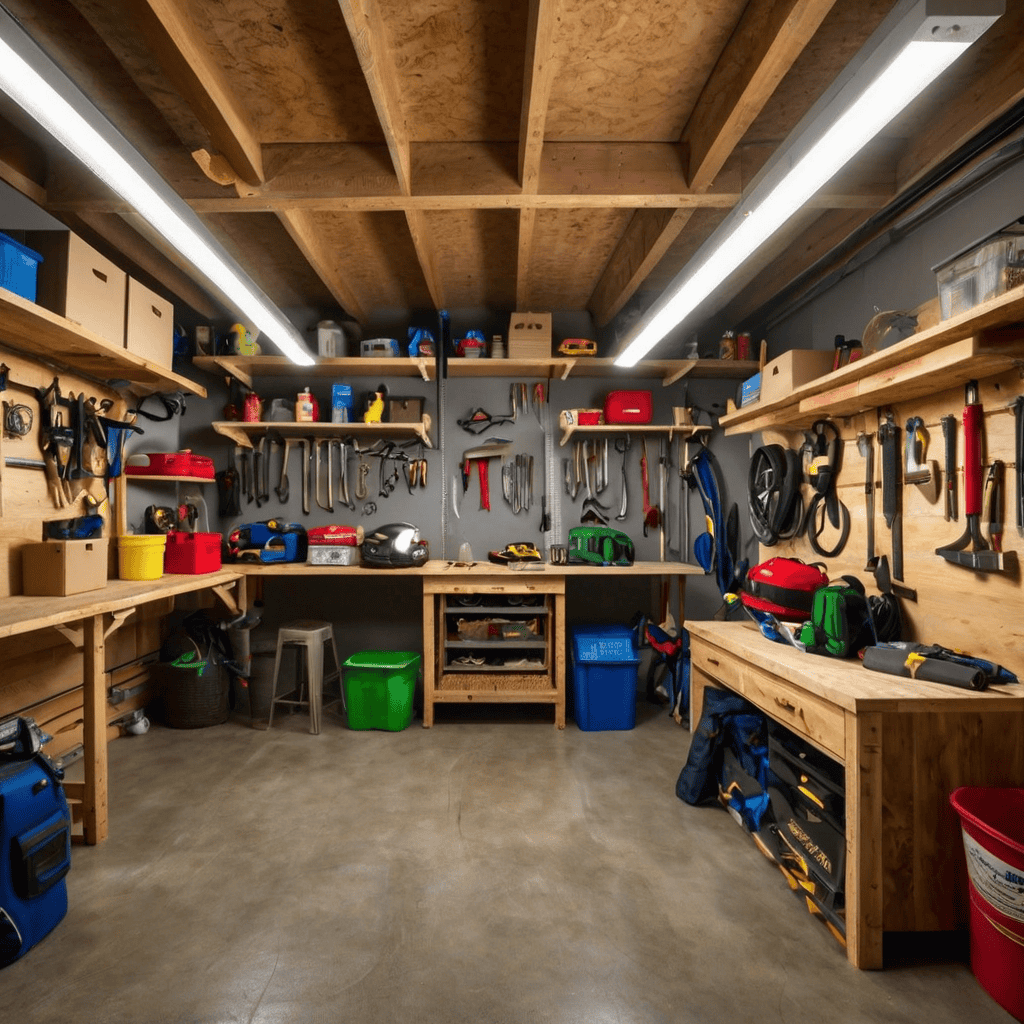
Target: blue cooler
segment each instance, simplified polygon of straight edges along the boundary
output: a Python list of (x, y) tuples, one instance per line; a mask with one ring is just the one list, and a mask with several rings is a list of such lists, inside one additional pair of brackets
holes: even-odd
[(572, 629), (572, 665), (575, 718), (580, 729), (584, 731), (627, 730), (635, 728), (639, 656), (636, 648), (634, 631), (625, 626), (580, 626)]

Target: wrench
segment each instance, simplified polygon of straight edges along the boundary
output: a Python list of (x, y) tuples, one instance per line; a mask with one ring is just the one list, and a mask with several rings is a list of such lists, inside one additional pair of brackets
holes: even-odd
[(293, 443), (291, 438), (283, 438), (284, 450), (280, 481), (279, 485), (274, 489), (281, 503), (287, 503), (289, 495), (289, 482), (287, 474), (287, 470), (291, 447)]
[(310, 447), (313, 439), (299, 439), (299, 445), (302, 451), (303, 491), (302, 497), (304, 514), (309, 515), (310, 511), (309, 496), (309, 483), (310, 469), (309, 465)]

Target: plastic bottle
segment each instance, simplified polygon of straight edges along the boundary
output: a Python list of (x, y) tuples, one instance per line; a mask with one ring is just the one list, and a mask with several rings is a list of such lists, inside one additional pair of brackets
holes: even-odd
[(726, 330), (723, 334), (719, 346), (719, 358), (723, 360), (735, 360), (736, 356), (736, 342), (734, 332), (730, 330)]
[(295, 418), (296, 422), (319, 422), (319, 410), (317, 400), (311, 393), (308, 387), (298, 393), (295, 408)]

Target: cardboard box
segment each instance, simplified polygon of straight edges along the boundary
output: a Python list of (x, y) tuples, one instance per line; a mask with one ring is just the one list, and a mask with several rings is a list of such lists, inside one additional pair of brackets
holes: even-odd
[(508, 357), (514, 359), (545, 359), (552, 357), (552, 318), (550, 313), (515, 312), (511, 315), (508, 336)]
[(128, 278), (124, 346), (127, 350), (165, 369), (171, 369), (173, 355), (174, 317), (173, 305), (134, 279)]
[(105, 588), (107, 582), (107, 564), (108, 538), (98, 538), (89, 540), (53, 540), (27, 545), (22, 550), (23, 594), (34, 596), (63, 596)]
[(389, 396), (388, 403), (389, 421), (397, 423), (417, 423), (422, 420), (424, 399), (420, 397)]
[(38, 271), (36, 303), (97, 334), (118, 347), (124, 346), (126, 287), (127, 274), (70, 231), (26, 232), (27, 243), (44, 257)]
[(792, 349), (766, 364), (761, 374), (760, 404), (765, 404), (785, 398), (798, 387), (831, 371), (834, 355), (834, 350)]

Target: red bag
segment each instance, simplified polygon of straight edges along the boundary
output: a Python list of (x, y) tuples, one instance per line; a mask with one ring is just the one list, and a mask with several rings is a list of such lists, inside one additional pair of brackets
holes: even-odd
[(604, 418), (606, 424), (648, 424), (652, 421), (653, 410), (652, 391), (630, 390), (632, 391), (614, 391), (607, 394), (604, 406)]
[(822, 563), (806, 564), (796, 558), (774, 557), (750, 569), (740, 597), (742, 604), (755, 610), (771, 613), (781, 620), (803, 622), (810, 618), (814, 591), (829, 584)]

